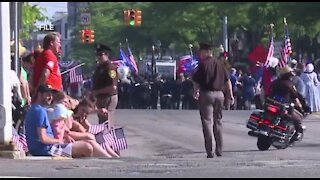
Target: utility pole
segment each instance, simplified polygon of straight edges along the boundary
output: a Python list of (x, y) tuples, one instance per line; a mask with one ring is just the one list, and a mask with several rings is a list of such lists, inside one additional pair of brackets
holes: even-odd
[(19, 6), (18, 2), (14, 2), (14, 13), (15, 11), (14, 18), (14, 31), (15, 47), (14, 64), (14, 68), (19, 78), (20, 76), (20, 69), (19, 52), (19, 21)]
[(10, 41), (10, 23), (9, 2), (0, 2), (0, 145), (8, 145), (11, 140), (12, 136), (12, 119), (11, 90), (11, 86), (8, 80), (10, 73), (11, 68), (10, 67), (10, 45), (9, 47)]

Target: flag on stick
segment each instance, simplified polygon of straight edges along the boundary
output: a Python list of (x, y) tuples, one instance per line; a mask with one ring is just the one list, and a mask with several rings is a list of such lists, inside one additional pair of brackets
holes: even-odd
[(80, 66), (78, 67), (72, 68), (70, 71), (70, 83), (75, 83), (84, 81), (83, 80), (83, 76), (81, 67)]
[(282, 68), (286, 66), (287, 66), (288, 62), (288, 59), (289, 57), (292, 53), (291, 41), (289, 36), (288, 27), (286, 23), (286, 21), (284, 18), (285, 28), (285, 37), (282, 47), (280, 49), (280, 58), (279, 67)]
[(268, 53), (266, 60), (264, 64), (264, 66), (269, 67), (270, 65), (270, 59), (273, 57), (274, 53), (274, 44), (273, 37), (271, 37), (269, 48)]

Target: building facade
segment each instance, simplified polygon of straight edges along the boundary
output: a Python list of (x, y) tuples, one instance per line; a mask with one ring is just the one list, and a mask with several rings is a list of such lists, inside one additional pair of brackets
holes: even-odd
[(89, 2), (68, 2), (67, 5), (68, 12), (67, 21), (68, 27), (67, 25), (69, 35), (70, 35), (69, 37), (70, 41), (69, 40), (69, 45), (67, 45), (67, 52), (71, 52), (72, 50), (72, 48), (70, 44), (71, 39), (74, 37), (70, 36), (75, 33), (75, 31), (74, 33), (76, 27), (80, 21), (80, 14), (81, 10), (86, 8), (89, 6)]

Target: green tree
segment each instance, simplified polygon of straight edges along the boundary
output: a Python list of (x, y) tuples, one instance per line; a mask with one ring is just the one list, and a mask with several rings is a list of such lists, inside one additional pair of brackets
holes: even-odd
[(28, 2), (23, 2), (22, 7), (22, 30), (20, 35), (21, 39), (22, 39), (26, 40), (31, 38), (31, 33), (37, 28), (35, 25), (36, 21), (43, 21), (49, 19), (42, 12), (47, 10), (44, 8), (39, 7), (36, 5), (32, 5)]
[[(318, 11), (320, 3), (316, 2), (312, 3), (278, 2), (182, 2), (102, 2), (95, 2), (90, 4), (90, 11), (92, 14), (92, 23), (90, 27), (96, 31), (96, 42), (104, 43), (112, 47), (114, 56), (119, 57), (119, 42), (125, 43), (125, 39), (128, 39), (134, 54), (143, 54), (145, 49), (151, 49), (151, 47), (157, 40), (161, 40), (163, 48), (167, 48), (174, 43), (175, 51), (182, 54), (186, 52), (190, 43), (196, 46), (198, 41), (209, 41), (219, 45), (222, 41), (223, 25), (223, 17), (228, 16), (228, 29), (229, 35), (237, 28), (241, 27), (246, 30), (249, 39), (249, 43), (247, 48), (251, 49), (262, 41), (268, 42), (270, 34), (269, 25), (274, 22), (275, 26), (274, 29), (275, 41), (283, 40), (284, 32), (284, 27), (283, 18), (287, 18), (288, 26), (293, 44), (297, 43), (296, 38), (301, 34), (306, 34), (311, 37), (320, 31), (320, 15)], [(94, 64), (94, 54), (93, 45), (81, 44), (79, 36), (73, 42), (75, 49), (73, 55), (78, 58), (87, 59), (88, 63)], [(127, 9), (137, 9), (142, 10), (142, 27), (136, 27), (124, 26), (124, 20), (123, 11)], [(76, 31), (78, 32), (83, 27), (79, 26)]]

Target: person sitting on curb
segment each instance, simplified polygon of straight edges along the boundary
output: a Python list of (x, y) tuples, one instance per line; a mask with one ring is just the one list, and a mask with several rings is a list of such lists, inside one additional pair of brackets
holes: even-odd
[(62, 141), (67, 140), (67, 142), (74, 142), (74, 139), (72, 138), (68, 135), (70, 131), (68, 127), (67, 126), (68, 121), (72, 115), (64, 105), (59, 103), (60, 104), (55, 104), (54, 106), (47, 109), (48, 116), (50, 124), (52, 128), (54, 135), (54, 137), (61, 140)]
[[(106, 124), (93, 125), (88, 121), (87, 116), (89, 114), (96, 112), (101, 114), (103, 113), (107, 113), (107, 109), (99, 109), (95, 110), (94, 106), (91, 102), (86, 99), (85, 99), (80, 102), (75, 111), (74, 117), (81, 125), (86, 131), (86, 132), (91, 134), (94, 135), (96, 140), (101, 146), (104, 149), (110, 154), (116, 157), (119, 157), (118, 153), (115, 152), (111, 147), (112, 143), (108, 142), (105, 141), (105, 138), (100, 138), (102, 137), (98, 135), (98, 138), (97, 135), (98, 133), (106, 134), (110, 131), (109, 130)], [(95, 132), (95, 131), (99, 131), (100, 132)]]
[[(68, 96), (63, 92), (60, 91), (53, 94), (52, 112), (50, 112), (50, 107), (48, 113), (50, 114), (49, 119), (53, 120), (51, 123), (54, 131), (54, 135), (58, 134), (59, 138), (64, 138), (66, 142), (72, 142), (80, 140), (91, 140), (96, 141), (95, 137), (92, 133), (88, 132), (86, 128), (80, 123), (73, 119), (72, 115), (74, 114), (73, 111), (69, 110), (70, 106)], [(119, 157), (112, 149), (109, 145), (105, 144), (100, 147), (105, 150), (113, 157)], [(92, 110), (93, 106), (87, 106), (92, 104), (87, 103), (83, 104), (84, 101), (81, 101), (82, 105), (80, 109), (85, 105), (85, 111), (83, 110), (80, 111), (85, 113), (93, 112)], [(96, 110), (100, 112), (104, 110)], [(87, 112), (86, 110), (89, 108)], [(86, 118), (86, 113), (85, 116)]]
[(30, 108), (27, 113), (25, 123), (26, 133), (26, 137), (29, 151), (31, 155), (36, 156), (60, 156), (77, 158), (82, 157), (107, 157), (111, 158), (112, 156), (102, 149), (97, 142), (88, 140), (86, 141), (76, 141), (73, 143), (65, 143), (59, 139), (54, 138), (52, 129), (49, 122), (47, 112), (45, 106), (51, 104), (52, 98), (52, 89), (47, 85), (40, 85), (37, 90), (35, 101)]

